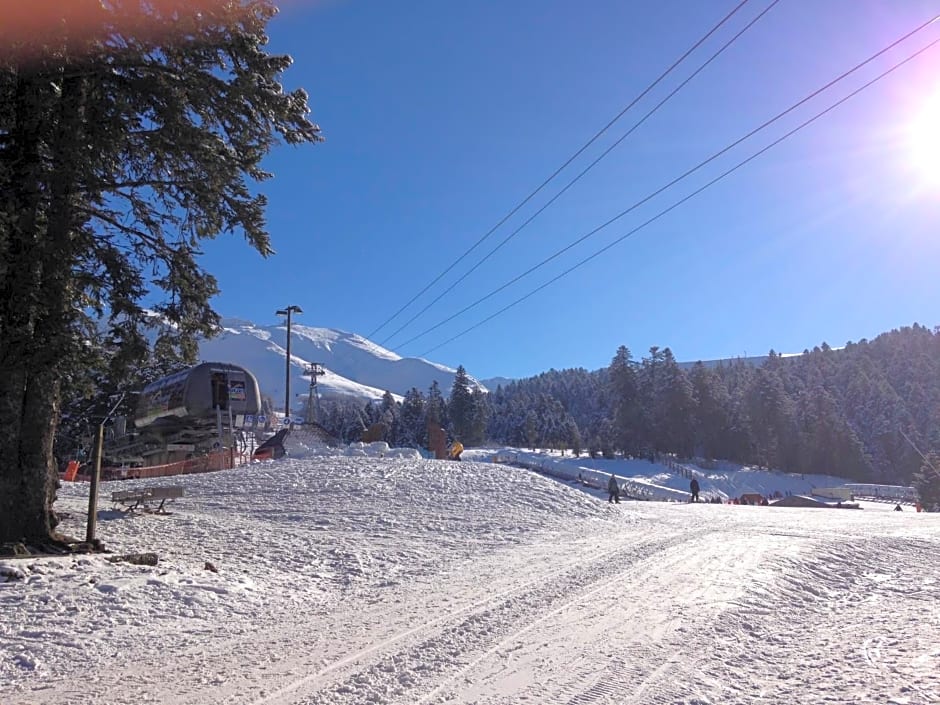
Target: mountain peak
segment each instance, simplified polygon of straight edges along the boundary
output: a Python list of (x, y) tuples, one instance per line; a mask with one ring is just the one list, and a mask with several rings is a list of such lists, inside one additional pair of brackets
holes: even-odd
[[(299, 410), (304, 406), (310, 390), (310, 377), (304, 373), (311, 364), (318, 363), (326, 372), (317, 378), (317, 389), (321, 399), (340, 396), (379, 400), (387, 390), (400, 399), (413, 387), (425, 393), (435, 380), (443, 392), (447, 394), (452, 386), (456, 370), (445, 365), (417, 358), (404, 358), (358, 334), (335, 329), (291, 323), (291, 360), (290, 364), (292, 409)], [(243, 366), (257, 377), (262, 394), (273, 398), (279, 406), (283, 401), (285, 392), (286, 324), (260, 325), (244, 319), (228, 317), (221, 320), (222, 333), (210, 340), (203, 340), (200, 345), (200, 358), (205, 359), (219, 359)], [(485, 391), (485, 387), (471, 377), (472, 382)]]

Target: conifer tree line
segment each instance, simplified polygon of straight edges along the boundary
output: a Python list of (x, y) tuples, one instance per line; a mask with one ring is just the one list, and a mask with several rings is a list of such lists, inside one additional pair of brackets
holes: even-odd
[(380, 402), (363, 402), (346, 398), (324, 400), (321, 406), (321, 424), (332, 434), (346, 443), (359, 441), (368, 429), (380, 423), (383, 435), (381, 439), (396, 447), (428, 447), (428, 424), (436, 424), (446, 429), (451, 439), (458, 439), (466, 446), (481, 445), (486, 441), (489, 409), (487, 395), (472, 382), (463, 366), (459, 366), (448, 396), (441, 390), (437, 381), (433, 381), (426, 393), (416, 388), (409, 389), (400, 403), (387, 390)]
[(424, 446), (429, 416), (468, 446), (487, 443), (639, 457), (671, 453), (683, 458), (721, 459), (789, 472), (833, 474), (857, 482), (921, 485), (940, 502), (940, 462), (935, 457), (932, 468), (919, 453), (940, 452), (940, 331), (916, 324), (834, 350), (825, 343), (800, 355), (784, 357), (772, 351), (760, 365), (740, 359), (709, 366), (701, 363), (680, 367), (669, 348), (652, 347), (646, 357), (636, 360), (625, 346), (617, 350), (608, 368), (590, 372), (584, 369), (554, 370), (511, 383), (486, 394), (476, 390), (461, 366), (447, 400), (436, 384), (426, 393), (413, 388), (399, 404), (388, 393), (380, 405), (333, 404), (324, 425), (346, 441), (355, 440), (367, 426), (380, 421), (387, 429), (386, 440), (397, 445)]
[(568, 436), (570, 449), (583, 444), (590, 452), (640, 457), (669, 452), (685, 458), (722, 459), (790, 472), (831, 474), (855, 481), (940, 487), (940, 462), (926, 463), (919, 453), (940, 450), (940, 327), (932, 330), (916, 324), (834, 350), (825, 343), (798, 356), (783, 357), (772, 351), (760, 366), (740, 359), (711, 367), (698, 363), (690, 367), (680, 366), (669, 349), (650, 348), (649, 355), (636, 361), (626, 347), (619, 348), (607, 369), (553, 371), (508, 385), (491, 395), (491, 441), (512, 444), (533, 440), (525, 431), (532, 426), (532, 412), (556, 400), (564, 414), (538, 428), (558, 427), (570, 416), (581, 437)]

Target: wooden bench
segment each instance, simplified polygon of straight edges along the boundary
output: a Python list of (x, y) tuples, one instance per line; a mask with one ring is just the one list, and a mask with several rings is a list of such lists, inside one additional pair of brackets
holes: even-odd
[[(184, 487), (177, 485), (172, 486), (162, 486), (116, 491), (112, 492), (112, 502), (124, 504), (130, 512), (140, 507), (148, 511), (165, 514), (164, 505), (167, 500), (174, 500), (184, 496)], [(159, 500), (159, 505), (154, 511), (149, 506)]]

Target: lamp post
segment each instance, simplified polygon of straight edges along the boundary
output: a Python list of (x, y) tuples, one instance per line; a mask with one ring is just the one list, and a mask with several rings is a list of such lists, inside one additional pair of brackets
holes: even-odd
[(294, 305), (290, 305), (282, 309), (277, 310), (275, 315), (285, 315), (287, 322), (286, 364), (285, 416), (285, 418), (290, 418), (290, 374), (291, 352), (291, 317), (293, 313), (299, 314), (303, 313), (302, 309), (298, 306)]
[(88, 513), (86, 525), (86, 543), (91, 544), (95, 541), (98, 491), (103, 451), (104, 432), (106, 424), (125, 398), (126, 393), (122, 392), (112, 407), (104, 417), (99, 425), (98, 432), (95, 466), (90, 479)]

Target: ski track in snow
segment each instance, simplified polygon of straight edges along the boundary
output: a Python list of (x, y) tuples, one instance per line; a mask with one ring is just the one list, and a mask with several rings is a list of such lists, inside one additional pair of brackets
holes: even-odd
[[(317, 457), (259, 464), (237, 471), (156, 480), (139, 484), (185, 484), (186, 494), (167, 516), (123, 514), (103, 508), (114, 484), (103, 486), (99, 534), (116, 553), (157, 550), (158, 567), (106, 563), (102, 555), (1, 562), (22, 572), (26, 578), (0, 584), (0, 701), (5, 705), (137, 703), (273, 705), (546, 705), (768, 703), (891, 703), (913, 705), (940, 703), (940, 515), (626, 502), (616, 506), (529, 471), (485, 464), (402, 459)], [(82, 534), (86, 487), (70, 485), (61, 490), (66, 532)], [(209, 560), (219, 573), (203, 570)]]

